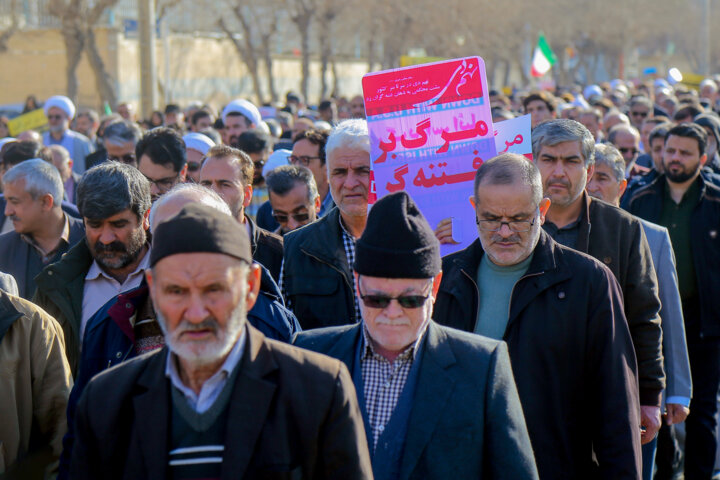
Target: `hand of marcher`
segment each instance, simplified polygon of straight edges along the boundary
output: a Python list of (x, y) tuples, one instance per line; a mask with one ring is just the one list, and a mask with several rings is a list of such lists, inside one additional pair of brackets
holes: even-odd
[(440, 244), (449, 244), (456, 245), (460, 243), (454, 240), (452, 234), (452, 217), (449, 217), (439, 222), (434, 232), (437, 239), (439, 240)]
[(665, 420), (667, 425), (671, 425), (683, 422), (687, 417), (689, 413), (689, 408), (681, 404), (677, 404), (667, 403), (666, 408)]
[(641, 442), (643, 445), (650, 442), (655, 437), (661, 426), (660, 407), (650, 406), (641, 406), (641, 425), (643, 428), (641, 435)]

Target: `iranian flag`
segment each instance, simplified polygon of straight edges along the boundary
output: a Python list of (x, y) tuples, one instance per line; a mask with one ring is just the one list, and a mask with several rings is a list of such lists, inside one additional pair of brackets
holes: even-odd
[(546, 40), (544, 35), (540, 33), (537, 45), (535, 49), (532, 62), (531, 73), (532, 77), (541, 77), (546, 74), (557, 61), (557, 59)]

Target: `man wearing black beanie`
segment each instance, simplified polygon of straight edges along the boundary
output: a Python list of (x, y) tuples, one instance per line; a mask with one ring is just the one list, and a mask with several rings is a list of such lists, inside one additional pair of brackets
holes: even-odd
[(363, 416), (375, 479), (417, 478), (430, 479), (467, 478), (537, 478), (535, 463), (510, 365), (505, 343), (439, 326), (431, 320), (434, 299), (442, 276), (439, 244), (428, 223), (407, 193), (400, 192), (383, 197), (371, 209), (365, 230), (356, 243), (354, 274), (362, 321), (354, 325), (324, 328), (300, 333), (293, 342), (298, 346), (343, 360), (351, 372)]

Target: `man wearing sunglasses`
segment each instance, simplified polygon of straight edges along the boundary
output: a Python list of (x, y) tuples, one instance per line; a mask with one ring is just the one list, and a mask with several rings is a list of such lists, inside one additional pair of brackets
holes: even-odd
[(640, 153), (640, 133), (635, 127), (623, 124), (618, 124), (610, 130), (608, 138), (609, 143), (615, 146), (621, 154), (625, 162), (625, 178), (629, 180), (635, 177), (647, 174), (651, 169), (637, 164), (637, 160)]
[(76, 112), (76, 108), (72, 101), (67, 97), (60, 95), (49, 97), (44, 106), (44, 112), (48, 120), (49, 130), (43, 134), (43, 143), (45, 146), (58, 145), (62, 145), (69, 153), (73, 161), (73, 170), (77, 173), (82, 174), (86, 169), (85, 158), (95, 150), (93, 143), (85, 136), (70, 129), (70, 123), (74, 117)]
[(313, 222), (317, 219), (320, 208), (320, 198), (312, 172), (308, 168), (295, 165), (286, 165), (277, 168), (270, 172), (266, 178), (269, 194), (269, 201), (272, 208), (272, 216), (279, 225), (275, 233), (282, 235)]
[(479, 238), (468, 247), (443, 259), (443, 276), (432, 316), (438, 323), (507, 342), (514, 375), (541, 478), (640, 478), (640, 411), (635, 354), (623, 311), (621, 291), (610, 270), (594, 259), (556, 243), (542, 228), (551, 201), (543, 196), (541, 176), (537, 168), (520, 155), (503, 154), (485, 162), (477, 172), (472, 200), (477, 218)]
[(431, 319), (434, 299), (442, 277), (439, 245), (429, 224), (407, 193), (399, 192), (381, 198), (372, 208), (363, 235), (357, 240), (354, 267), (355, 283), (363, 320), (355, 325), (325, 328), (298, 334), (295, 340), (297, 346), (322, 353), (343, 361), (351, 373), (363, 417), (375, 479), (411, 478), (434, 479), (498, 478), (527, 479), (537, 478), (535, 463), (510, 365), (505, 343), (463, 333), (437, 325)]

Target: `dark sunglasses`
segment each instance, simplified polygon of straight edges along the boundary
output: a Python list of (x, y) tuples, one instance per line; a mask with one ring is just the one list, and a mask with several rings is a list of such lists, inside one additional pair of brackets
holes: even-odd
[(189, 173), (190, 172), (195, 172), (200, 170), (201, 166), (201, 164), (200, 163), (192, 162), (188, 162), (187, 164)]
[(118, 161), (126, 164), (133, 165), (136, 163), (136, 159), (135, 154), (125, 154), (127, 155), (119, 156), (114, 156), (108, 155), (107, 159), (109, 160), (107, 161)]
[(287, 223), (289, 221), (289, 217), (291, 217), (297, 222), (304, 222), (308, 220), (310, 216), (309, 213), (298, 213), (289, 215), (287, 214), (283, 214), (273, 213), (272, 216), (275, 220), (277, 222), (281, 224)]
[(630, 153), (634, 154), (638, 153), (638, 150), (634, 148), (622, 147), (618, 149), (621, 153), (622, 154)]
[(630, 111), (631, 115), (634, 116), (646, 117), (648, 116), (648, 112), (642, 112), (636, 111), (634, 112)]
[(394, 297), (383, 295), (360, 295), (363, 302), (366, 307), (380, 309), (386, 309), (392, 300), (397, 300), (401, 307), (411, 309), (419, 308), (424, 305), (430, 295), (423, 296), (419, 295), (406, 295)]
[(48, 120), (60, 120), (64, 118), (60, 115), (49, 115), (47, 116)]

